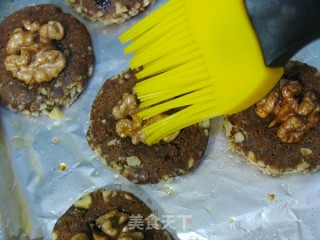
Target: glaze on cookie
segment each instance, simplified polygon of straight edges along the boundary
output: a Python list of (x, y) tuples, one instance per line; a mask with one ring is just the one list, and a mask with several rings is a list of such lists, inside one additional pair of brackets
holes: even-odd
[[(204, 155), (208, 140), (209, 120), (200, 124), (193, 125), (182, 130), (175, 136), (169, 136), (169, 141), (162, 140), (158, 143), (150, 146), (140, 141), (134, 132), (134, 137), (117, 133), (118, 128), (122, 123), (128, 121), (130, 125), (135, 116), (127, 116), (126, 119), (118, 120), (113, 114), (114, 109), (126, 94), (132, 94), (132, 90), (136, 82), (133, 70), (128, 70), (107, 80), (99, 91), (93, 103), (91, 111), (89, 127), (87, 134), (88, 142), (91, 148), (95, 151), (99, 158), (111, 168), (117, 171), (132, 182), (142, 184), (151, 183), (155, 183), (168, 180), (176, 176), (184, 175), (192, 171), (199, 163)], [(134, 131), (139, 133), (139, 129)]]

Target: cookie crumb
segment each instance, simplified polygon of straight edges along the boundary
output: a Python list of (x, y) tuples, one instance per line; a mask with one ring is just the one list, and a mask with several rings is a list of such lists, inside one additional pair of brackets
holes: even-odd
[(58, 169), (61, 171), (65, 171), (67, 168), (67, 164), (62, 162), (62, 164), (61, 162), (58, 166)]
[(274, 201), (275, 199), (275, 194), (268, 194), (267, 197), (270, 201)]
[(58, 120), (63, 118), (64, 116), (63, 112), (57, 107), (55, 107), (51, 110), (53, 111), (50, 111), (49, 116), (50, 118)]

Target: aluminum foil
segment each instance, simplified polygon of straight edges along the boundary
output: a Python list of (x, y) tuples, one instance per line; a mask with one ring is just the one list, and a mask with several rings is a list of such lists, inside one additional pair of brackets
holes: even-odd
[[(221, 118), (213, 119), (208, 148), (201, 164), (195, 171), (185, 177), (178, 177), (170, 182), (148, 185), (135, 185), (104, 166), (87, 145), (86, 136), (91, 105), (97, 92), (107, 78), (128, 68), (129, 56), (123, 56), (123, 47), (118, 40), (119, 35), (144, 16), (167, 1), (159, 0), (149, 10), (121, 25), (107, 27), (84, 20), (67, 7), (63, 0), (35, 0), (31, 1), (19, 0), (0, 0), (0, 20), (11, 13), (23, 7), (43, 3), (53, 3), (72, 13), (86, 25), (91, 34), (96, 58), (94, 73), (84, 92), (70, 108), (63, 109), (64, 119), (54, 120), (45, 116), (29, 117), (13, 112), (2, 106), (0, 110), (0, 187), (0, 239), (50, 239), (52, 229), (58, 218), (83, 194), (101, 188), (120, 189), (130, 191), (147, 203), (157, 214), (177, 239), (187, 240), (242, 239), (317, 239), (320, 234), (318, 223), (320, 219), (320, 194), (319, 173), (293, 175), (274, 178), (264, 175), (255, 168), (233, 154), (229, 149), (223, 133)], [(320, 68), (320, 43), (318, 40), (297, 54), (294, 58)]]

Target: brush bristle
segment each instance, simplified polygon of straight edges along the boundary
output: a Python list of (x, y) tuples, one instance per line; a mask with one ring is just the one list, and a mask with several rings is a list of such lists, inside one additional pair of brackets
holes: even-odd
[(166, 111), (173, 109), (183, 109), (143, 129), (143, 133), (145, 136), (148, 144), (152, 144), (160, 140), (164, 137), (176, 131), (196, 123), (210, 118), (214, 116), (213, 110), (215, 105), (213, 88), (210, 73), (203, 55), (192, 34), (192, 30), (189, 24), (184, 1), (179, 1), (171, 0), (153, 13), (148, 16), (120, 37), (121, 42), (133, 41), (125, 50), (126, 53), (135, 53), (130, 64), (131, 69), (143, 66), (143, 70), (135, 76), (139, 79), (145, 78), (146, 79), (137, 83), (135, 89), (138, 98), (141, 102), (140, 108), (145, 108), (138, 115), (145, 119)]

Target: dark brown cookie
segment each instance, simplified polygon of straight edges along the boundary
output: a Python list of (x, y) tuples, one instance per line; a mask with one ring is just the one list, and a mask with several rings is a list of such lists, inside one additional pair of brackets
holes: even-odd
[(169, 143), (162, 141), (151, 146), (141, 143), (133, 145), (130, 137), (120, 138), (116, 132), (116, 126), (117, 120), (115, 120), (112, 114), (112, 110), (117, 104), (124, 93), (131, 93), (136, 81), (134, 74), (131, 70), (129, 70), (107, 80), (99, 91), (92, 106), (89, 128), (87, 134), (88, 143), (103, 162), (113, 169), (117, 171), (134, 183), (144, 184), (149, 183), (156, 183), (160, 181), (164, 181), (179, 175), (187, 174), (197, 166), (204, 154), (208, 140), (209, 121), (194, 125), (184, 129), (180, 133), (174, 140)]
[(168, 232), (164, 230), (159, 220), (145, 204), (131, 193), (122, 191), (104, 190), (99, 190), (85, 195), (77, 201), (59, 218), (54, 227), (51, 239), (58, 240), (113, 239), (126, 240), (170, 240), (172, 238)]
[(117, 24), (121, 23), (132, 17), (136, 15), (152, 4), (154, 0), (67, 0), (69, 5), (77, 12), (84, 17), (93, 21), (101, 21), (103, 24), (108, 25), (116, 23)]
[[(72, 15), (64, 13), (59, 7), (48, 4), (35, 6), (27, 7), (12, 14), (4, 19), (0, 24), (0, 96), (3, 103), (8, 107), (16, 111), (22, 112), (29, 115), (37, 115), (41, 112), (47, 113), (55, 107), (68, 106), (73, 103), (78, 96), (83, 90), (92, 72), (94, 60), (94, 55), (90, 36), (85, 26), (76, 19)], [(27, 22), (32, 23), (36, 22), (42, 25), (48, 24), (51, 21), (57, 21), (63, 26), (64, 32), (63, 39), (50, 41), (45, 48), (57, 50), (64, 56), (66, 64), (65, 68), (60, 72), (58, 76), (53, 78), (51, 81), (29, 84), (14, 77), (12, 72), (8, 71), (4, 63), (8, 57), (7, 46), (11, 38), (14, 31), (19, 28), (24, 32), (28, 32), (24, 24)], [(35, 42), (34, 45), (39, 44), (39, 31), (34, 31), (32, 36)], [(18, 51), (18, 56), (23, 53)], [(52, 30), (48, 30), (49, 34)]]
[[(292, 118), (274, 127), (270, 127), (270, 123), (276, 118), (273, 114), (263, 119), (256, 114), (256, 109), (258, 105), (255, 105), (242, 112), (228, 116), (225, 116), (224, 123), (225, 132), (232, 150), (244, 157), (264, 172), (271, 175), (275, 176), (286, 173), (301, 172), (306, 172), (318, 170), (320, 165), (320, 147), (319, 142), (320, 130), (319, 123), (316, 123), (315, 127), (311, 129), (296, 142), (288, 143), (283, 140), (293, 140), (289, 137), (296, 137), (300, 135), (301, 131), (308, 123), (310, 119), (310, 115), (302, 116), (298, 116), (301, 120), (297, 120), (296, 114), (292, 114)], [(309, 90), (315, 94), (315, 101), (319, 107), (320, 102), (320, 77), (318, 72), (315, 68), (299, 62), (290, 62), (286, 67), (284, 76), (275, 87), (272, 91), (282, 94), (278, 89), (283, 89), (280, 84), (299, 83), (302, 87), (302, 91), (292, 99), (301, 112), (303, 98)], [(313, 110), (314, 115), (312, 120), (319, 120), (319, 108)], [(292, 113), (293, 110), (288, 110), (283, 101), (280, 112), (288, 111)], [(294, 127), (296, 123), (304, 123), (298, 129)], [(293, 119), (295, 124), (291, 124)], [(285, 92), (290, 97), (292, 96)], [(293, 106), (288, 107), (293, 108)]]

